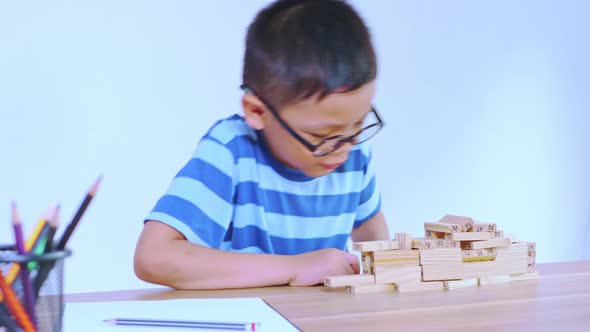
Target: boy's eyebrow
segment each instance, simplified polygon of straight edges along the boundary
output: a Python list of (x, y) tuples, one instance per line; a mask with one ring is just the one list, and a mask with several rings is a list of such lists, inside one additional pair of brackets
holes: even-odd
[[(301, 128), (304, 130), (308, 133), (313, 135), (319, 133), (314, 133), (314, 131), (320, 132), (324, 133), (324, 132), (328, 133), (334, 131), (338, 131), (336, 130), (342, 129), (348, 126), (348, 124), (346, 124), (334, 122), (334, 123), (327, 124), (313, 125), (305, 128)], [(372, 106), (367, 113), (365, 113), (362, 118), (355, 122), (354, 121), (354, 125), (362, 124), (362, 123), (372, 110)]]

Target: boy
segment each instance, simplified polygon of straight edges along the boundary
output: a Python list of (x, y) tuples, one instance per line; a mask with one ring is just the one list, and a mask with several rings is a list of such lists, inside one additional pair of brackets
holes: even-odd
[(380, 210), (380, 195), (376, 187), (373, 166), (368, 146), (362, 143), (376, 134), (383, 124), (377, 112), (371, 105), (375, 89), (376, 61), (368, 30), (355, 10), (341, 0), (280, 0), (268, 6), (258, 14), (248, 29), (243, 74), (243, 117), (236, 115), (217, 122), (201, 140), (191, 160), (180, 170), (167, 191), (147, 217), (136, 248), (134, 263), (137, 276), (145, 281), (182, 289), (214, 289), (284, 285), (303, 286), (321, 284), (326, 276), (359, 273), (359, 265), (357, 257), (344, 251), (348, 237), (354, 241), (385, 240), (389, 238), (387, 224)]

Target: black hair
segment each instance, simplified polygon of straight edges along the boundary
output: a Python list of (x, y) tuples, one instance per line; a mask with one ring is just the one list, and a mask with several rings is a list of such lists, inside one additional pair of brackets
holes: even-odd
[(330, 93), (352, 91), (375, 79), (377, 70), (376, 58), (368, 28), (353, 7), (343, 1), (335, 0), (280, 0), (271, 4), (259, 12), (248, 28), (243, 73), (243, 83), (253, 91), (278, 108), (315, 96), (321, 99)]

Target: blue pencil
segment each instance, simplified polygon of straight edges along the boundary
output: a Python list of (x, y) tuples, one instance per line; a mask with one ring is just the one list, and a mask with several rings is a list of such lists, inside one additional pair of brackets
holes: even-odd
[(260, 327), (261, 323), (241, 323), (219, 322), (188, 321), (164, 320), (141, 319), (112, 319), (108, 320), (104, 320), (104, 322), (117, 325), (140, 326), (163, 327), (176, 327), (180, 328), (203, 329), (230, 330), (255, 331)]

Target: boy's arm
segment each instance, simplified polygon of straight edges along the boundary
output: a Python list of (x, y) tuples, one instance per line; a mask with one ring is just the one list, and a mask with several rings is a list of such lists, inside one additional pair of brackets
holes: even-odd
[(335, 249), (325, 249), (292, 256), (263, 254), (253, 254), (230, 252), (205, 247), (187, 241), (182, 234), (168, 225), (155, 221), (147, 221), (144, 226), (135, 250), (134, 265), (136, 275), (142, 280), (179, 289), (212, 289), (254, 287), (289, 284), (295, 286), (305, 286), (323, 283), (325, 276), (352, 274), (360, 272), (357, 256)]
[(377, 214), (372, 217), (367, 221), (357, 228), (351, 232), (351, 240), (354, 242), (367, 241), (384, 240), (388, 240), (390, 239), (388, 227), (383, 213), (380, 210)]

